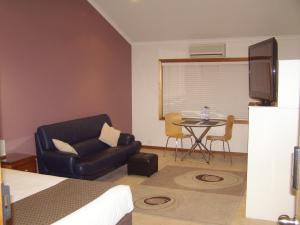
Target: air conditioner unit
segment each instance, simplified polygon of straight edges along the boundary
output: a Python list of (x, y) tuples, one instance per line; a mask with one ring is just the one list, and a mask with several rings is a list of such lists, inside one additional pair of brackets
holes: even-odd
[(203, 44), (193, 45), (189, 47), (189, 53), (191, 58), (202, 58), (221, 57), (226, 57), (226, 45), (223, 43), (219, 44)]

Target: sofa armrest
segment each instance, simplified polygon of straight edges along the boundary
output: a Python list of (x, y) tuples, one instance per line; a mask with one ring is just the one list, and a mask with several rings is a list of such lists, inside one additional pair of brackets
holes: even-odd
[(128, 145), (133, 142), (135, 141), (135, 139), (134, 135), (126, 133), (121, 133), (119, 138), (118, 141), (118, 145)]
[(74, 173), (74, 166), (76, 162), (79, 157), (77, 155), (70, 153), (55, 151), (45, 151), (43, 155), (43, 160), (47, 168), (50, 173), (55, 175), (55, 174), (59, 175), (60, 174), (68, 174), (73, 175)]

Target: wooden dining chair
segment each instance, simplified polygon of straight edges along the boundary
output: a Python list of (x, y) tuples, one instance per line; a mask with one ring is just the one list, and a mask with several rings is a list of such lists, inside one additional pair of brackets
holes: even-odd
[[(225, 129), (225, 133), (223, 136), (209, 135), (206, 136), (206, 142), (209, 141), (210, 141), (210, 147), (209, 152), (210, 156), (212, 153), (211, 146), (212, 148), (212, 143), (215, 141), (221, 141), (223, 142), (223, 146), (224, 158), (225, 160), (225, 145), (224, 143), (226, 142), (228, 147), (228, 151), (230, 156), (230, 161), (232, 165), (232, 158), (229, 144), (229, 140), (231, 140), (232, 136), (232, 132), (234, 121), (234, 116), (232, 115), (228, 115), (227, 117)], [(206, 146), (206, 143), (205, 144)]]
[(180, 139), (181, 140), (181, 149), (183, 149), (183, 142), (182, 140), (185, 138), (190, 138), (191, 140), (191, 144), (193, 144), (192, 137), (192, 135), (183, 133), (182, 131), (182, 127), (173, 124), (174, 122), (178, 122), (182, 121), (182, 115), (179, 113), (169, 113), (165, 115), (165, 135), (167, 136), (167, 140), (164, 152), (164, 156), (168, 145), (168, 142), (170, 138), (175, 138), (176, 142), (175, 157), (175, 162), (177, 158), (178, 143), (178, 139)]

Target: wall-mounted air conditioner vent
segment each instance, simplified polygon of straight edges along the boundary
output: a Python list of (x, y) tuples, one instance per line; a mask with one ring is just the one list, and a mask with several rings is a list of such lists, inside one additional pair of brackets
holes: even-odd
[(201, 58), (220, 57), (225, 57), (226, 55), (226, 46), (223, 42), (222, 44), (202, 44), (194, 45), (190, 46), (189, 51), (190, 57), (193, 58)]

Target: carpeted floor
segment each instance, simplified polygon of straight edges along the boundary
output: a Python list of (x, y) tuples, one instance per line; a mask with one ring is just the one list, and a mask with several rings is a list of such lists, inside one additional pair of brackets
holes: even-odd
[[(240, 194), (245, 193), (246, 183), (247, 157), (243, 155), (234, 155), (232, 166), (228, 159), (224, 159), (222, 154), (216, 154), (210, 164), (206, 164), (197, 154), (183, 161), (180, 160), (174, 161), (174, 152), (166, 152), (166, 155), (161, 151), (150, 149), (143, 149), (143, 152), (159, 154), (159, 172), (149, 178), (143, 176), (127, 175), (127, 165), (121, 167), (96, 180), (121, 184), (130, 185), (133, 194), (135, 206), (133, 214), (133, 225), (275, 225), (275, 222), (250, 219), (245, 217), (246, 196)], [(231, 179), (229, 183), (226, 177)]]
[(241, 196), (244, 194), (246, 186), (246, 172), (239, 172), (219, 170), (213, 170), (197, 168), (190, 167), (174, 166), (166, 166), (157, 173), (152, 176), (148, 179), (143, 182), (142, 184), (146, 185), (176, 189), (198, 191), (212, 193), (234, 195)]
[[(202, 224), (227, 225), (231, 224), (235, 212), (241, 201), (241, 197), (227, 195), (204, 193), (193, 191), (185, 191), (177, 189), (170, 189), (155, 187), (141, 185), (133, 188), (133, 193), (135, 209), (135, 212), (172, 218), (175, 219), (194, 222)], [(155, 202), (152, 203), (153, 205), (146, 204), (146, 201), (154, 197), (159, 197), (164, 199), (162, 200), (157, 200), (158, 205), (155, 205)], [(159, 203), (165, 202), (165, 204), (161, 204)]]
[(188, 167), (166, 166), (157, 173), (148, 179), (146, 179), (143, 183), (132, 188), (136, 212), (152, 215), (156, 215), (181, 220), (185, 220), (207, 225), (226, 225), (231, 224), (236, 210), (240, 203), (242, 194), (244, 193), (246, 185), (246, 173), (239, 172), (212, 170)]

